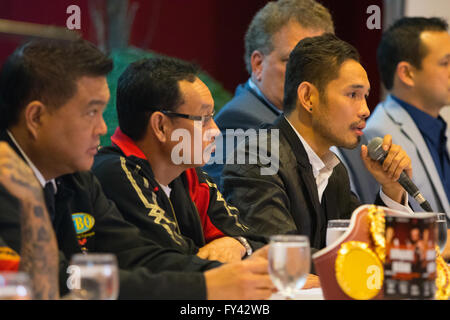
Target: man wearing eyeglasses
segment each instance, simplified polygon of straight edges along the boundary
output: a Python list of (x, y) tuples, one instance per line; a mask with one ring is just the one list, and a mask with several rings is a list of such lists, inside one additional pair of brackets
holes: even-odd
[(175, 249), (187, 254), (196, 254), (201, 258), (226, 262), (238, 261), (263, 245), (263, 239), (247, 233), (248, 227), (241, 222), (236, 208), (228, 206), (212, 179), (200, 169), (209, 159), (214, 148), (214, 137), (220, 133), (213, 119), (214, 101), (208, 88), (197, 76), (198, 70), (195, 66), (178, 60), (166, 58), (151, 58), (132, 63), (118, 79), (116, 107), (118, 113), (119, 127), (111, 138), (112, 146), (100, 149), (92, 169), (100, 181), (107, 196), (114, 201), (126, 219), (137, 226), (143, 234), (167, 248)]
[[(273, 287), (267, 271), (268, 265), (266, 248), (257, 251), (244, 261), (223, 265), (217, 261), (203, 260), (194, 255), (183, 254), (180, 250), (166, 248), (146, 237), (132, 224), (126, 221), (113, 203), (106, 198), (98, 181), (89, 170), (97, 152), (99, 139), (107, 130), (102, 114), (110, 98), (106, 75), (113, 69), (112, 61), (93, 45), (82, 39), (72, 41), (54, 40), (33, 40), (19, 47), (7, 59), (0, 72), (0, 238), (1, 254), (11, 256), (0, 267), (30, 272), (35, 299), (55, 299), (68, 292), (67, 279), (72, 285), (78, 273), (66, 273), (70, 258), (77, 253), (106, 252), (116, 254), (119, 266), (120, 299), (264, 299), (271, 295)], [(165, 219), (163, 212), (153, 204), (147, 211), (152, 219)], [(141, 89), (130, 92), (142, 98)], [(141, 184), (144, 179), (134, 176)], [(136, 166), (133, 173), (141, 169)]]

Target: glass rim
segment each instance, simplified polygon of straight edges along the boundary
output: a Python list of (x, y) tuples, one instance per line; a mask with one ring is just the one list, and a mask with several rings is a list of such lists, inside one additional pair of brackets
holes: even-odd
[(23, 271), (1, 271), (0, 274), (0, 278), (5, 280), (18, 279), (28, 281), (30, 280), (30, 277), (28, 273)]
[(270, 241), (271, 243), (276, 242), (280, 242), (291, 243), (295, 242), (304, 243), (308, 243), (309, 245), (309, 239), (307, 236), (303, 235), (292, 235), (288, 234), (290, 235), (274, 235), (270, 236)]
[(436, 213), (436, 217), (437, 221), (442, 221), (440, 220), (446, 221), (447, 217), (445, 213)]
[(117, 262), (117, 258), (116, 258), (115, 254), (109, 253), (77, 253), (71, 256), (70, 262), (72, 263), (75, 261), (90, 261), (98, 263), (103, 262)]
[(332, 219), (327, 221), (327, 227), (331, 226), (329, 225), (331, 224), (342, 225), (346, 225), (348, 227), (350, 225), (351, 219)]
[(20, 287), (18, 286), (25, 288), (31, 295), (31, 288), (32, 286), (31, 279), (28, 273), (21, 271), (16, 272), (12, 271), (3, 271), (1, 272), (0, 273), (0, 289), (3, 290), (7, 288), (16, 287)]

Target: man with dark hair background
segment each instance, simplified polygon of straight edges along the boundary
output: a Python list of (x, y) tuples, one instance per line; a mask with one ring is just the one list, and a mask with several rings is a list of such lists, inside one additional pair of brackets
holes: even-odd
[[(366, 72), (359, 62), (359, 56), (355, 48), (331, 34), (303, 39), (296, 46), (290, 55), (286, 70), (285, 91), (283, 104), (284, 112), (269, 129), (268, 140), (273, 138), (272, 130), (279, 130), (279, 145), (275, 144), (278, 149), (280, 167), (276, 174), (268, 175), (261, 175), (260, 170), (268, 160), (260, 158), (258, 164), (226, 164), (222, 176), (224, 194), (229, 203), (237, 206), (245, 223), (256, 233), (267, 235), (293, 233), (305, 234), (309, 237), (313, 251), (324, 247), (327, 221), (331, 219), (347, 219), (360, 203), (350, 189), (349, 180), (346, 169), (335, 155), (329, 150), (331, 146), (354, 148), (358, 145), (369, 111), (366, 100), (370, 87)], [(377, 197), (377, 202), (401, 210), (406, 210), (408, 196), (403, 189), (396, 181), (404, 169), (411, 176), (410, 160), (406, 153), (398, 146), (391, 143), (391, 139), (388, 134), (383, 141), (383, 147), (390, 152), (382, 165), (370, 159), (365, 144), (361, 148), (361, 156), (367, 168), (383, 187)], [(259, 143), (259, 156), (272, 153), (272, 149), (261, 152), (261, 148), (272, 144)], [(245, 146), (246, 155), (250, 158), (252, 150), (248, 148), (248, 140)]]
[[(395, 22), (383, 35), (377, 51), (378, 67), (384, 86), (390, 92), (385, 100), (378, 104), (368, 122), (364, 132), (368, 139), (390, 133), (395, 143), (401, 145), (411, 158), (412, 169), (414, 173), (413, 181), (434, 211), (446, 213), (448, 219), (450, 212), (450, 128), (440, 112), (446, 105), (450, 105), (450, 37), (447, 23), (440, 18), (406, 17)], [(415, 199), (410, 199), (411, 209), (419, 212), (423, 210)], [(443, 255), (447, 260), (450, 256), (450, 241), (444, 250)], [(360, 172), (354, 170), (353, 180), (357, 182), (363, 178)], [(357, 165), (354, 160), (347, 163), (350, 167)], [(358, 194), (366, 193), (366, 189), (357, 189)]]
[[(450, 214), (450, 139), (450, 130), (447, 123), (439, 114), (443, 107), (450, 104), (450, 37), (447, 24), (444, 20), (437, 18), (403, 18), (394, 23), (384, 34), (378, 48), (377, 55), (378, 66), (384, 86), (390, 93), (386, 99), (377, 106), (368, 122), (364, 134), (370, 138), (390, 133), (394, 142), (402, 146), (411, 157), (414, 176), (413, 181), (419, 189), (435, 211)], [(423, 211), (415, 200), (411, 198), (411, 207), (416, 211)]]
[[(0, 242), (18, 253), (29, 244), (20, 242), (24, 240), (33, 241), (32, 235), (20, 236), (22, 208), (39, 209), (33, 214), (46, 217), (45, 207), (49, 213), (59, 247), (59, 280), (61, 295), (67, 292), (66, 283), (68, 262), (72, 254), (86, 252), (108, 252), (117, 255), (120, 271), (120, 298), (151, 299), (261, 299), (270, 296), (273, 286), (267, 273), (266, 251), (262, 249), (245, 261), (222, 265), (217, 261), (203, 260), (194, 255), (181, 254), (178, 250), (164, 248), (142, 235), (136, 227), (125, 221), (115, 205), (104, 195), (99, 182), (89, 170), (93, 163), (101, 135), (106, 133), (106, 126), (102, 116), (110, 97), (106, 76), (112, 70), (112, 61), (90, 43), (80, 39), (76, 41), (42, 40), (32, 41), (20, 47), (8, 59), (0, 72), (0, 116), (2, 120), (0, 135), (0, 200), (2, 207), (0, 218)], [(92, 218), (90, 228), (80, 228), (74, 224), (74, 217), (80, 214)], [(58, 277), (58, 270), (51, 269), (58, 261), (49, 251), (43, 252), (51, 263), (48, 270), (50, 277)], [(38, 236), (52, 245), (52, 231), (44, 228), (39, 230)], [(52, 286), (46, 294), (51, 298), (58, 298)], [(48, 278), (50, 287), (55, 284), (54, 278)], [(20, 157), (26, 164), (16, 161)], [(42, 196), (42, 188), (45, 192), (45, 200)]]
[[(327, 9), (319, 3), (313, 0), (280, 0), (269, 2), (260, 10), (254, 16), (245, 35), (245, 64), (250, 77), (246, 83), (238, 86), (234, 97), (220, 111), (215, 118), (216, 123), (221, 131), (221, 139), (217, 139), (217, 145), (213, 163), (207, 164), (204, 168), (220, 187), (221, 175), (226, 158), (233, 150), (236, 143), (233, 136), (233, 144), (226, 145), (227, 137), (232, 136), (227, 134), (226, 129), (257, 129), (265, 123), (273, 123), (283, 111), (283, 89), (286, 65), (291, 51), (300, 40), (306, 37), (317, 36), (325, 32), (334, 33), (333, 19)], [(235, 133), (236, 138), (239, 133)]]
[[(187, 254), (195, 254), (200, 257), (225, 262), (239, 261), (245, 256), (249, 256), (253, 250), (263, 246), (262, 242), (246, 240), (248, 227), (241, 223), (237, 209), (227, 205), (214, 182), (201, 168), (209, 159), (214, 139), (219, 132), (213, 120), (214, 102), (208, 87), (198, 78), (199, 70), (193, 64), (170, 58), (152, 58), (134, 62), (123, 72), (118, 81), (116, 106), (118, 115), (119, 127), (111, 138), (113, 145), (101, 149), (95, 160), (93, 171), (99, 179), (108, 198), (113, 200), (125, 219), (137, 226), (145, 236), (165, 247), (175, 249)], [(177, 145), (184, 146), (177, 152)], [(182, 142), (178, 134), (182, 134)]]

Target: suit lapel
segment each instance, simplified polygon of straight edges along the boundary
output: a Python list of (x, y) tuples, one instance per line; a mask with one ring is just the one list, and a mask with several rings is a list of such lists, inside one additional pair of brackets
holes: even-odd
[(259, 94), (249, 86), (248, 81), (244, 84), (243, 90), (247, 90), (249, 92), (264, 105), (276, 116), (280, 115), (280, 111), (274, 108), (275, 107), (266, 102), (265, 99), (258, 95)]
[(309, 197), (306, 204), (309, 209), (312, 205), (313, 212), (310, 212), (311, 222), (311, 229), (316, 231), (312, 233), (318, 239), (314, 239), (314, 242), (320, 241), (320, 233), (318, 229), (322, 224), (326, 220), (319, 201), (317, 186), (312, 171), (311, 165), (305, 149), (296, 133), (287, 121), (284, 116), (280, 116), (274, 124), (279, 127), (282, 134), (286, 139), (292, 150), (297, 160), (297, 170), (303, 184), (304, 191), (306, 190), (305, 195)]
[[(446, 132), (447, 142), (446, 146), (447, 148), (447, 153), (450, 158), (450, 122), (446, 122), (447, 124), (447, 128)], [(444, 120), (446, 120), (445, 118)]]
[(61, 250), (66, 253), (69, 252), (81, 252), (81, 247), (77, 240), (77, 236), (72, 217), (72, 211), (68, 204), (73, 203), (74, 192), (68, 188), (64, 184), (64, 179), (58, 179), (58, 192), (56, 195), (56, 213), (55, 220), (53, 224), (58, 241), (58, 245)]
[[(383, 108), (391, 119), (400, 126), (400, 129), (415, 147), (423, 168), (427, 173), (430, 178), (430, 182), (436, 191), (445, 210), (449, 212), (449, 206), (446, 200), (446, 194), (435, 166), (426, 164), (435, 164), (430, 153), (427, 145), (423, 137), (415, 123), (406, 110), (405, 110), (389, 96), (383, 104)], [(447, 149), (450, 146), (450, 142), (447, 140)], [(447, 137), (449, 134), (449, 129), (447, 129)]]

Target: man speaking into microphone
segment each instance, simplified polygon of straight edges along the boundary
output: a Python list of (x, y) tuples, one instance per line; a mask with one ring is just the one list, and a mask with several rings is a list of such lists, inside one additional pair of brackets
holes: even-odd
[[(261, 169), (267, 162), (260, 158), (257, 164), (227, 164), (223, 170), (222, 179), (224, 194), (227, 200), (239, 209), (242, 219), (254, 232), (267, 236), (275, 234), (297, 233), (309, 236), (312, 250), (324, 248), (328, 219), (348, 219), (360, 203), (356, 196), (351, 192), (347, 171), (336, 155), (329, 150), (332, 146), (348, 148), (356, 148), (370, 112), (366, 100), (370, 90), (370, 86), (366, 72), (359, 62), (359, 54), (354, 47), (330, 34), (301, 40), (290, 54), (286, 69), (283, 113), (270, 128), (279, 130), (279, 171), (272, 175), (261, 175)], [(368, 170), (381, 185), (381, 191), (373, 197), (376, 204), (388, 206), (394, 209), (412, 212), (408, 206), (408, 195), (397, 181), (403, 171), (411, 178), (412, 171), (410, 158), (401, 147), (392, 143), (391, 136), (385, 135), (382, 146), (388, 152), (382, 164), (369, 158), (367, 146), (361, 146), (361, 157)], [(246, 155), (250, 158), (255, 150), (239, 144), (237, 148), (245, 148)], [(271, 154), (271, 150), (260, 150), (271, 143), (258, 145), (259, 154)]]

